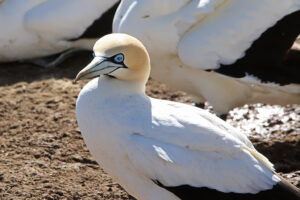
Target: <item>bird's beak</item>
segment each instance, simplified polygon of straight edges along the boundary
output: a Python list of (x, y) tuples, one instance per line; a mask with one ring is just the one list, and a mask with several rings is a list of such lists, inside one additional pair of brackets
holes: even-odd
[(104, 74), (108, 74), (114, 71), (121, 66), (112, 62), (107, 58), (105, 57), (98, 56), (94, 58), (90, 64), (89, 64), (83, 69), (78, 73), (75, 79), (75, 82), (79, 80), (86, 79), (90, 79)]

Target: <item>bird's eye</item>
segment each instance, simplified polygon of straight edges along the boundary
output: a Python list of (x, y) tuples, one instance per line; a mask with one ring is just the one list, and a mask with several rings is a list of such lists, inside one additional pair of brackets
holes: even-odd
[(124, 55), (123, 54), (119, 54), (114, 57), (114, 61), (117, 63), (122, 63), (124, 60)]

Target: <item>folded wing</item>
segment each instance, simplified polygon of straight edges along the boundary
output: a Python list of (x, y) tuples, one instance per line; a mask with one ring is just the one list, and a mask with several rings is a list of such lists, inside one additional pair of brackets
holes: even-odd
[[(131, 152), (135, 158), (132, 161), (138, 170), (142, 170), (149, 178), (166, 186), (174, 186), (187, 185), (195, 187), (205, 187), (224, 192), (251, 193), (255, 193), (272, 188), (277, 182), (279, 178), (275, 176), (272, 170), (272, 164), (255, 150), (247, 138), (242, 134), (238, 133), (232, 128), (224, 123), (220, 120), (206, 112), (186, 105), (165, 101), (157, 101), (153, 100), (152, 105), (153, 124), (151, 130), (139, 130), (137, 134), (132, 134), (131, 138), (133, 147), (139, 153)], [(164, 104), (164, 110), (159, 109), (162, 105), (160, 104)]]

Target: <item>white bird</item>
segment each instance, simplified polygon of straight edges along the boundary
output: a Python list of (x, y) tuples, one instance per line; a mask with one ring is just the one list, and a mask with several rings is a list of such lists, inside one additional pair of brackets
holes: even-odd
[(146, 46), (153, 61), (152, 66), (151, 76), (173, 88), (184, 91), (190, 94), (199, 102), (208, 101), (219, 115), (225, 114), (234, 107), (249, 103), (267, 103), (284, 105), (289, 104), (300, 103), (300, 87), (299, 68), (288, 67), (281, 65), (286, 53), (300, 33), (300, 0), (180, 0), (122, 0), (115, 15), (113, 27), (113, 32), (127, 33), (141, 40)]
[(119, 2), (119, 0), (65, 0), (5, 0), (0, 3), (0, 62), (9, 62), (37, 58), (59, 53), (70, 48), (91, 50), (94, 44), (99, 37), (112, 32), (112, 23), (114, 14)]
[(100, 39), (94, 46), (95, 59), (77, 75), (76, 80), (96, 77), (83, 88), (78, 97), (76, 105), (76, 113), (78, 124), (88, 148), (96, 160), (101, 166), (107, 172), (131, 194), (138, 199), (149, 200), (210, 199), (234, 200), (241, 199), (283, 199), (295, 200), (300, 198), (300, 193), (298, 189), (287, 182), (274, 172), (273, 165), (261, 154), (257, 152), (247, 137), (214, 115), (196, 107), (175, 102), (151, 98), (145, 95), (145, 85), (150, 73), (150, 63), (149, 56), (144, 46), (137, 39), (125, 34), (110, 34)]

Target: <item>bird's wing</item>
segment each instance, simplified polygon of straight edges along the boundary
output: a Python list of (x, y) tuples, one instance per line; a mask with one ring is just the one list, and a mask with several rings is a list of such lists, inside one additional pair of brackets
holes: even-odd
[[(24, 24), (26, 28), (30, 31), (34, 32), (42, 38), (53, 38), (59, 40), (68, 39), (72, 39), (76, 38), (80, 36), (92, 25), (94, 21), (101, 17), (111, 7), (119, 1), (117, 0), (106, 1), (96, 0), (84, 0), (86, 1), (78, 0), (50, 0), (52, 1), (47, 1), (33, 8), (27, 12), (24, 18)], [(112, 23), (113, 17), (111, 17), (110, 25)], [(110, 27), (105, 27), (108, 29)]]
[(135, 150), (131, 153), (134, 158), (132, 161), (138, 170), (142, 170), (149, 178), (166, 186), (170, 186), (189, 185), (195, 187), (204, 187), (216, 189), (223, 192), (238, 192), (253, 193), (263, 190), (270, 189), (276, 183), (277, 179), (273, 174), (269, 161), (255, 150), (247, 138), (242, 134), (237, 133), (234, 129), (221, 120), (206, 112), (191, 106), (181, 104), (167, 101), (156, 100), (152, 100), (152, 126), (150, 131), (142, 127), (130, 136), (131, 141), (130, 145)]
[[(219, 69), (221, 65), (229, 65), (234, 63), (239, 59), (245, 56), (246, 50), (250, 48), (254, 41), (260, 37), (262, 33), (274, 25), (278, 20), (287, 15), (300, 9), (300, 3), (296, 0), (289, 0), (285, 1), (277, 0), (273, 1), (267, 0), (251, 0), (253, 1), (243, 0), (227, 1), (207, 0), (208, 4), (203, 3), (198, 9), (199, 15), (194, 14), (194, 22), (192, 19), (190, 28), (183, 36), (178, 45), (178, 54), (182, 62), (188, 66), (205, 70), (215, 70)], [(291, 32), (291, 38), (295, 39), (294, 35), (297, 30)], [(293, 24), (300, 23), (299, 20), (291, 20)], [(280, 44), (281, 38), (277, 39), (274, 43)], [(282, 48), (291, 45), (289, 40), (288, 44), (284, 44)], [(208, 12), (203, 15), (200, 11), (207, 10)], [(268, 48), (270, 44), (265, 44), (264, 48)], [(262, 58), (265, 55), (266, 51), (263, 52)], [(255, 52), (262, 52), (256, 50)]]
[[(152, 99), (153, 123), (158, 125), (153, 127), (154, 133), (150, 135), (155, 135), (158, 139), (162, 140), (166, 139), (168, 141), (172, 140), (173, 143), (185, 146), (182, 142), (185, 141), (189, 148), (202, 151), (210, 151), (210, 147), (216, 150), (217, 147), (221, 151), (225, 151), (232, 152), (232, 146), (247, 146), (248, 148), (255, 149), (245, 134), (239, 132), (231, 126), (221, 119), (204, 110), (185, 104), (167, 101)], [(163, 135), (155, 133), (155, 128), (164, 133)], [(171, 138), (165, 136), (166, 134), (170, 134)], [(161, 123), (166, 124), (166, 126), (161, 126)], [(184, 132), (180, 130), (186, 130), (189, 132)], [(203, 141), (203, 143), (199, 143), (199, 141)], [(158, 137), (162, 136), (162, 138)]]

